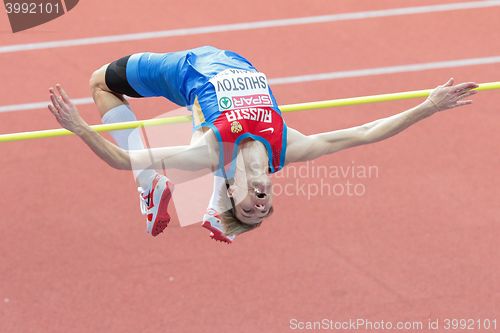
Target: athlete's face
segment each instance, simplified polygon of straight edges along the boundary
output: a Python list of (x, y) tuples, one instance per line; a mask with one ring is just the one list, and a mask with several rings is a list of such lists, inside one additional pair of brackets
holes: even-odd
[(270, 215), (272, 212), (272, 202), (271, 183), (268, 176), (248, 180), (246, 183), (232, 185), (227, 193), (234, 198), (235, 206), (235, 215), (241, 222), (249, 224), (257, 224), (262, 222), (263, 218)]

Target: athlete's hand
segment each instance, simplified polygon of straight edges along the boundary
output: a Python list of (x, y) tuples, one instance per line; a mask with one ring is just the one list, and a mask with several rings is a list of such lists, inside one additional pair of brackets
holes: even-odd
[(432, 106), (433, 111), (441, 111), (453, 108), (460, 106), (471, 104), (473, 100), (466, 100), (466, 98), (477, 93), (474, 89), (479, 86), (473, 82), (469, 82), (458, 84), (453, 87), (454, 79), (450, 78), (447, 83), (444, 84), (437, 87), (431, 92), (426, 101), (430, 106)]
[(77, 134), (86, 127), (88, 126), (86, 122), (82, 119), (78, 111), (71, 101), (69, 97), (63, 88), (57, 83), (55, 91), (52, 86), (49, 90), (51, 102), (48, 106), (49, 109), (55, 117), (61, 126), (66, 129)]

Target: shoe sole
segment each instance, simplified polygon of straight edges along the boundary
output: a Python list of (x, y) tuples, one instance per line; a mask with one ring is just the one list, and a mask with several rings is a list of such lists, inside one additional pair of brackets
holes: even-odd
[(221, 234), (223, 233), (217, 229), (218, 228), (213, 227), (209, 221), (204, 221), (202, 224), (202, 226), (210, 231), (211, 231), (211, 233), (210, 237), (215, 240), (217, 241), (224, 242), (231, 245), (232, 241), (228, 239), (225, 235)]
[(172, 194), (173, 184), (167, 181), (166, 184), (166, 188), (163, 192), (161, 197), (159, 201), (158, 215), (156, 216), (156, 220), (153, 224), (151, 231), (151, 235), (155, 237), (162, 233), (169, 223), (171, 218), (168, 212), (168, 205)]

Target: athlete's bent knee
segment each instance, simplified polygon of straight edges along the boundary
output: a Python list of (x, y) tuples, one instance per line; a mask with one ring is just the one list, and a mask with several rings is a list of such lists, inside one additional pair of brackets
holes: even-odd
[(109, 88), (107, 86), (105, 80), (106, 70), (109, 64), (107, 64), (92, 73), (89, 83), (90, 88), (92, 93), (94, 94), (100, 91), (104, 91), (111, 92)]

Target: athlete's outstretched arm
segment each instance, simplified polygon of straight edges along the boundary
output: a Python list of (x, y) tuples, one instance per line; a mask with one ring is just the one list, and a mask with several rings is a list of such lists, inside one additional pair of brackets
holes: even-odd
[(79, 136), (90, 148), (93, 152), (112, 167), (118, 169), (154, 169), (164, 167), (192, 171), (206, 169), (210, 169), (212, 165), (211, 160), (215, 157), (210, 151), (207, 145), (200, 141), (195, 145), (177, 146), (171, 147), (155, 148), (148, 150), (140, 150), (126, 151), (115, 145), (96, 132), (83, 120), (67, 94), (61, 86), (57, 85), (55, 90), (51, 87), (50, 92), (51, 104), (47, 106), (59, 123), (65, 128)]
[(479, 86), (472, 82), (460, 84), (453, 86), (453, 79), (450, 79), (447, 83), (434, 89), (424, 103), (413, 108), (392, 116), (374, 121), (357, 127), (322, 133), (306, 136), (293, 129), (289, 129), (288, 134), (288, 145), (286, 157), (286, 163), (309, 160), (317, 158), (323, 155), (330, 154), (346, 148), (377, 142), (395, 135), (421, 120), (441, 111), (472, 103), (472, 100), (463, 100), (477, 92), (472, 90)]

